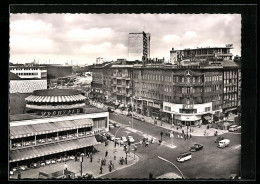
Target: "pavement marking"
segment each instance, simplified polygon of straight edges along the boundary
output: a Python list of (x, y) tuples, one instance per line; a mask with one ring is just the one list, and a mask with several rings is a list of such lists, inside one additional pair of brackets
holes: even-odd
[(184, 179), (184, 176), (180, 169), (174, 164), (170, 161), (162, 157), (158, 156), (158, 158), (173, 165), (181, 174), (183, 179)]
[(238, 149), (242, 146), (240, 145), (236, 145), (231, 147), (233, 149)]

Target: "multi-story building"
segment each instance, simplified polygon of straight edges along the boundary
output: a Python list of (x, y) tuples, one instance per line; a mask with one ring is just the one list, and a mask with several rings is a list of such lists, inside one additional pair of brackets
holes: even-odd
[(206, 48), (200, 47), (202, 48), (196, 47), (198, 48), (192, 49), (188, 48), (183, 50), (174, 50), (174, 47), (170, 52), (170, 63), (175, 64), (180, 64), (178, 63), (187, 59), (191, 61), (195, 61), (199, 59), (211, 59), (209, 60), (216, 59), (216, 60), (219, 59), (231, 60), (233, 55), (234, 54), (230, 53), (230, 49), (234, 49), (233, 48), (232, 44), (226, 44), (226, 47), (204, 47)]
[(109, 116), (108, 112), (85, 105), (84, 101), (85, 97), (80, 94), (75, 90), (66, 90), (54, 89), (52, 90), (42, 90), (36, 91), (30, 96), (26, 97), (26, 106), (31, 113), (22, 114), (18, 114), (10, 116), (10, 135), (9, 142), (10, 140), (9, 156), (10, 168), (22, 165), (26, 165), (33, 168), (39, 164), (47, 164), (46, 160), (52, 159), (58, 162), (62, 156), (65, 162), (71, 155), (75, 155), (80, 152), (86, 154), (87, 151), (93, 151), (93, 146), (97, 145), (96, 133), (108, 131)]
[(139, 33), (129, 33), (128, 44), (128, 54), (129, 60), (142, 60), (148, 58), (150, 58), (150, 34), (148, 33), (143, 32)]
[[(240, 67), (232, 60), (223, 55), (223, 58), (219, 57), (196, 59), (197, 60), (184, 59), (189, 60), (188, 64), (180, 62), (176, 65), (168, 64), (161, 62), (150, 60), (141, 63), (135, 62), (121, 62), (121, 64), (112, 64), (110, 69), (113, 71), (112, 84), (112, 96), (121, 103), (128, 104), (133, 101), (133, 108), (135, 112), (148, 116), (162, 118), (166, 121), (170, 122), (194, 125), (204, 122), (209, 122), (213, 120), (213, 114), (221, 112), (226, 113), (236, 110), (240, 103), (239, 96), (240, 91), (239, 87)], [(130, 87), (127, 90), (126, 86), (132, 83), (132, 91)]]
[(18, 76), (22, 79), (47, 79), (47, 71), (46, 67), (42, 66), (28, 66), (22, 65), (24, 66), (11, 66), (9, 67), (10, 71)]

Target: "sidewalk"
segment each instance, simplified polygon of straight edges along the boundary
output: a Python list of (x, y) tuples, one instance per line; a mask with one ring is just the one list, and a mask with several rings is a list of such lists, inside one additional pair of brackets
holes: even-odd
[[(205, 129), (208, 134), (205, 135), (208, 136), (214, 136), (214, 134), (217, 130), (218, 134), (219, 135), (223, 134), (229, 131), (225, 130), (223, 130), (212, 128), (207, 129), (207, 125), (201, 125), (201, 127), (191, 127), (191, 133), (188, 129), (188, 133), (192, 135), (193, 136), (204, 136)], [(144, 118), (145, 122), (152, 124), (156, 126), (164, 128), (169, 130), (173, 130), (173, 131), (181, 134), (183, 129), (186, 134), (187, 132), (187, 127), (185, 126), (182, 127), (182, 129), (178, 128), (178, 131), (176, 125), (173, 126), (175, 127), (171, 127), (171, 124), (163, 122), (161, 127), (161, 120), (156, 120), (157, 122), (157, 124), (154, 124), (155, 119), (154, 119), (150, 117), (139, 115), (139, 116)]]
[[(82, 166), (82, 174), (85, 175), (86, 173), (93, 174), (94, 178), (97, 178), (106, 174), (110, 173), (109, 170), (108, 165), (110, 158), (114, 164), (114, 169), (112, 169), (112, 172), (128, 167), (138, 162), (139, 160), (138, 156), (136, 154), (134, 160), (134, 154), (130, 152), (127, 155), (127, 164), (120, 165), (119, 162), (119, 158), (121, 157), (125, 158), (126, 156), (126, 155), (123, 149), (123, 146), (119, 147), (119, 146), (116, 147), (116, 151), (115, 153), (113, 152), (114, 148), (114, 142), (109, 142), (108, 146), (105, 146), (104, 143), (95, 146), (95, 147), (98, 151), (99, 152), (93, 154), (93, 158), (92, 162), (90, 162), (90, 158), (84, 156)], [(39, 171), (44, 172), (50, 174), (54, 172), (59, 171), (64, 169), (64, 163), (55, 163), (57, 164), (47, 165), (47, 166), (34, 169), (27, 169), (29, 170), (22, 171), (22, 178), (38, 178), (39, 172)], [(81, 163), (79, 161), (71, 160), (67, 162), (69, 172), (70, 171), (74, 172), (76, 176), (80, 176), (80, 167)], [(103, 169), (102, 174), (100, 174), (101, 159), (106, 157), (106, 165), (102, 167)], [(17, 172), (16, 174), (11, 176), (10, 178), (18, 179), (17, 178)], [(108, 155), (109, 156), (105, 157), (105, 152), (108, 151)], [(114, 160), (114, 155), (116, 156), (116, 160)]]

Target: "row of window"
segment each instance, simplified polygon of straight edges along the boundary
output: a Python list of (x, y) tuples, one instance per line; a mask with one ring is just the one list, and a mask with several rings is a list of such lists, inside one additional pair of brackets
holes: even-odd
[(33, 76), (31, 75), (37, 76), (39, 74), (37, 73), (17, 73), (17, 75), (21, 76), (19, 75), (29, 76)]
[(232, 78), (236, 78), (237, 76), (237, 71), (224, 71), (224, 76), (225, 80), (227, 77), (228, 79)]
[(237, 86), (230, 86), (228, 87), (224, 87), (224, 93), (232, 92), (236, 92), (237, 90)]
[(224, 84), (236, 84), (237, 83), (237, 79), (224, 79)]
[(237, 94), (224, 94), (224, 100), (237, 100)]

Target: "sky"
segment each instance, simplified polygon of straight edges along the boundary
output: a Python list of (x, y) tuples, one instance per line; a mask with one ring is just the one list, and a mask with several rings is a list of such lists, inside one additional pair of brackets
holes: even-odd
[(151, 51), (150, 58), (165, 58), (166, 61), (170, 59), (170, 51), (173, 47), (175, 50), (189, 48), (223, 46), (226, 44), (233, 44), (234, 49), (231, 50), (232, 54), (241, 56), (241, 15), (237, 14), (10, 14), (10, 62), (15, 63), (28, 63), (36, 60), (40, 63), (63, 64), (78, 64), (82, 65), (86, 64), (90, 65), (96, 62), (96, 58), (100, 57), (108, 61), (114, 61), (118, 59), (127, 59), (128, 55), (128, 34), (134, 32), (146, 32), (151, 34)]

